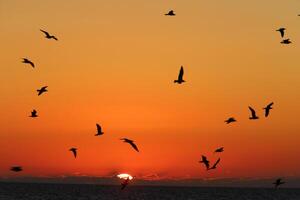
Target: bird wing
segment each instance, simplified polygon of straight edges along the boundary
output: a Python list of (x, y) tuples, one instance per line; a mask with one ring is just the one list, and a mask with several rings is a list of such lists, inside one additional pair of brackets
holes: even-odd
[(281, 29), (279, 30), (281, 34), (281, 37), (284, 37), (284, 29)]
[(38, 112), (34, 109), (32, 112), (32, 114), (36, 114)]
[(41, 29), (39, 30), (44, 33), (47, 37), (50, 37), (50, 34), (48, 32)]
[(267, 107), (271, 107), (274, 103), (272, 101), (271, 103), (267, 105)]
[(75, 159), (77, 156), (77, 151), (74, 149), (70, 150), (73, 152)]
[(178, 80), (183, 80), (183, 76), (184, 72), (183, 66), (181, 66), (180, 71), (178, 76)]
[(214, 164), (212, 168), (215, 168), (218, 164), (220, 161), (220, 157)]
[(102, 130), (100, 125), (98, 124), (96, 124), (97, 128), (97, 131), (100, 135), (102, 132)]
[(138, 152), (139, 152), (137, 145), (132, 141), (127, 142)]
[(251, 115), (254, 116), (256, 116), (256, 114), (255, 110), (251, 107), (249, 105), (250, 112), (251, 110)]

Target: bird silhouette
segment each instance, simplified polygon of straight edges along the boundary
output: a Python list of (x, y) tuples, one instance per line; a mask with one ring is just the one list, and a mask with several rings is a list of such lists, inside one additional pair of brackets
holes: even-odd
[(37, 112), (34, 108), (32, 112), (31, 110), (31, 115), (28, 117), (36, 118), (34, 117), (38, 117)]
[(221, 147), (217, 149), (216, 148), (215, 153), (220, 153), (224, 151), (224, 147)]
[(281, 41), (281, 44), (288, 44), (293, 43), (289, 40), (291, 39), (285, 39)]
[(139, 151), (137, 145), (133, 142), (135, 141), (126, 138), (122, 138), (119, 140), (123, 140), (123, 142), (130, 144), (138, 153)]
[(15, 172), (19, 172), (23, 170), (21, 166), (14, 166), (10, 168), (10, 170)]
[(236, 122), (236, 119), (232, 117), (228, 118), (226, 121), (225, 119), (226, 124), (230, 124), (231, 123)]
[(271, 109), (273, 109), (272, 106), (274, 103), (273, 102), (269, 104), (264, 108), (263, 108), (265, 111), (265, 117), (268, 117)]
[(184, 70), (182, 65), (179, 72), (178, 79), (173, 81), (175, 82), (173, 83), (177, 83), (180, 84), (186, 81), (184, 79), (183, 81)]
[(37, 90), (38, 94), (38, 96), (39, 96), (45, 92), (48, 92), (47, 87), (49, 86), (45, 86)]
[(203, 163), (208, 171), (209, 167), (209, 161), (208, 161), (206, 156), (202, 155), (202, 157), (201, 155), (202, 160), (198, 162), (200, 163)]
[(249, 106), (248, 108), (249, 108), (251, 112), (251, 116), (248, 118), (251, 120), (255, 120), (260, 118), (256, 115), (256, 114), (255, 110)]
[(121, 190), (124, 190), (127, 185), (129, 184), (129, 180), (130, 180), (128, 176), (127, 179), (124, 180), (121, 184)]
[(175, 16), (176, 15), (173, 10), (170, 10), (169, 12), (164, 15), (168, 16)]
[(53, 39), (57, 41), (58, 40), (54, 35), (50, 35), (48, 32), (41, 29), (39, 30), (45, 34), (45, 38), (49, 39)]
[(95, 136), (100, 136), (104, 134), (104, 132), (102, 132), (102, 129), (100, 125), (98, 124), (96, 124), (97, 130), (97, 134), (96, 132)]
[(34, 69), (35, 66), (33, 62), (26, 58), (21, 58), (23, 59), (22, 63), (28, 64), (32, 66)]
[(283, 28), (280, 28), (276, 30), (276, 31), (280, 32), (282, 39), (284, 37), (285, 31), (287, 29)]
[(208, 169), (209, 170), (216, 169), (216, 167), (219, 163), (220, 162), (220, 158), (218, 158), (218, 159), (214, 164), (213, 166)]
[(277, 187), (285, 183), (284, 181), (283, 183), (281, 178), (280, 178), (278, 179), (273, 183), (276, 189), (277, 188), (279, 188)]
[(77, 155), (77, 148), (72, 147), (72, 148), (69, 149), (69, 151), (71, 151), (76, 159)]

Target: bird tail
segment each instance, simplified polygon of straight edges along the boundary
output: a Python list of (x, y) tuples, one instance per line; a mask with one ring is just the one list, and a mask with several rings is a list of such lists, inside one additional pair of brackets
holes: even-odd
[(178, 80), (174, 80), (174, 83), (178, 83), (179, 81)]

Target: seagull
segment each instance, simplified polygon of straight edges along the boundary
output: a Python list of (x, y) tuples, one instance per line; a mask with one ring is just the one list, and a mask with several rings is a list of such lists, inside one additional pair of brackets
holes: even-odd
[(281, 41), (281, 44), (288, 44), (293, 43), (289, 40), (291, 39), (285, 39)]
[(286, 182), (282, 182), (282, 179), (281, 178), (277, 179), (273, 184), (275, 185), (275, 188), (278, 188), (278, 186), (283, 184)]
[(104, 134), (104, 132), (102, 132), (102, 129), (100, 125), (98, 124), (96, 124), (97, 130), (97, 134), (96, 132), (95, 136), (99, 136)]
[(37, 112), (34, 108), (32, 112), (31, 111), (31, 116), (28, 116), (33, 118), (38, 117)]
[(39, 30), (45, 34), (45, 38), (50, 39), (58, 40), (54, 35), (50, 35), (48, 32), (41, 29)]
[(129, 180), (130, 180), (128, 176), (127, 179), (124, 180), (121, 184), (122, 188), (121, 186), (121, 190), (125, 189), (125, 187), (129, 184)]
[(69, 151), (71, 151), (76, 159), (77, 155), (77, 148), (73, 148), (75, 147), (69, 149)]
[(178, 77), (178, 79), (173, 81), (175, 82), (173, 83), (177, 83), (180, 84), (186, 81), (182, 79), (184, 78), (183, 77), (184, 71), (183, 66), (181, 66), (180, 71)]
[(256, 114), (255, 110), (249, 106), (248, 106), (251, 112), (251, 117), (248, 118), (252, 120), (259, 119), (259, 118)]
[(224, 147), (221, 147), (217, 149), (216, 148), (215, 153), (220, 153), (224, 151)]
[(236, 122), (236, 119), (232, 117), (229, 118), (225, 121), (227, 125), (228, 124), (231, 123)]
[(280, 32), (282, 39), (284, 36), (284, 34), (286, 29), (284, 28), (280, 28), (277, 30), (275, 30)]
[(269, 114), (271, 109), (273, 109), (272, 106), (274, 103), (273, 102), (269, 104), (264, 108), (263, 108), (265, 111), (265, 117), (268, 117)]
[(164, 15), (168, 16), (175, 16), (175, 14), (173, 10), (170, 10), (169, 12)]
[(14, 166), (10, 168), (10, 170), (15, 172), (19, 172), (23, 170), (21, 166)]
[(26, 58), (21, 58), (23, 59), (22, 63), (29, 64), (34, 68), (35, 66), (33, 62)]
[(46, 86), (42, 87), (42, 88), (37, 90), (38, 94), (38, 96), (39, 96), (45, 92), (48, 92), (47, 87), (49, 86)]
[(216, 169), (216, 167), (220, 161), (220, 158), (218, 158), (218, 159), (211, 168), (210, 168), (207, 170)]
[(207, 170), (209, 170), (209, 160), (208, 162), (207, 157), (202, 155), (202, 160), (198, 162), (200, 163), (203, 163), (206, 167)]
[(129, 144), (138, 152), (139, 152), (138, 148), (134, 142), (135, 141), (126, 138), (123, 138), (119, 140), (124, 140), (122, 141)]

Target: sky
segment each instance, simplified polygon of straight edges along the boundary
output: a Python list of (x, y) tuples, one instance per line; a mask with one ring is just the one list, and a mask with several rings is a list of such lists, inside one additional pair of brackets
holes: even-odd
[[(300, 177), (299, 143), (300, 139), (298, 114), (300, 110), (299, 48), (300, 22), (300, 2), (296, 0), (283, 1), (259, 0), (245, 1), (233, 0), (221, 1), (185, 0), (149, 1), (127, 0), (75, 0), (71, 1), (47, 0), (0, 0), (0, 39), (1, 45), (0, 114), (0, 177), (28, 176), (43, 177), (84, 175), (89, 176), (109, 176), (120, 173), (129, 173), (135, 177), (147, 179), (230, 178)], [(198, 162), (203, 154), (213, 162), (221, 157), (220, 167), (208, 173)], [(180, 66), (184, 66), (186, 82), (180, 86), (172, 83), (177, 77)], [(287, 37), (293, 42), (289, 45), (282, 45), (280, 34), (274, 30), (285, 26)], [(122, 136), (134, 140), (140, 149), (139, 154), (121, 141)], [(249, 120), (248, 105), (256, 109), (261, 120)], [(268, 118), (263, 117), (263, 107), (274, 101), (274, 108)], [(45, 39), (39, 29), (44, 29), (57, 36), (58, 41)], [(21, 165), (25, 170), (17, 175), (9, 171), (11, 165)], [(23, 56), (31, 59), (36, 65), (35, 69), (21, 63)], [(36, 89), (47, 84), (49, 92), (37, 97)], [(97, 123), (101, 124), (105, 133), (102, 137), (95, 137)], [(78, 158), (74, 159), (69, 151), (71, 147), (78, 147)], [(229, 117), (235, 117), (239, 122), (227, 125), (223, 122)], [(28, 117), (32, 109), (37, 109), (39, 117), (34, 119)], [(214, 149), (224, 145), (225, 151), (221, 154), (213, 154)], [(171, 9), (176, 12), (175, 18), (163, 15)]]

